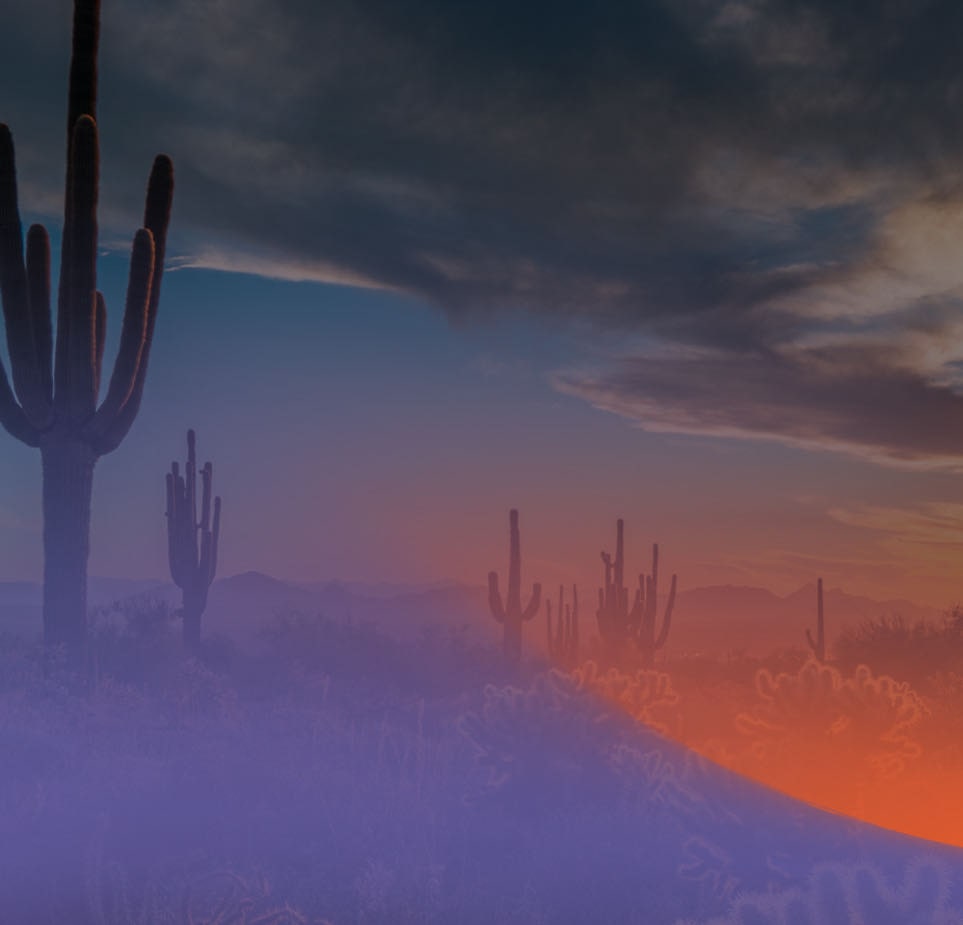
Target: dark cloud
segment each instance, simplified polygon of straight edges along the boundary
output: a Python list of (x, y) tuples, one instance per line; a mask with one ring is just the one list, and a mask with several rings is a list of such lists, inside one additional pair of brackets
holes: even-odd
[[(201, 264), (236, 267), (245, 254), (260, 273), (357, 281), (417, 294), (459, 319), (521, 309), (610, 328), (643, 329), (667, 341), (711, 348), (729, 370), (747, 354), (761, 359), (762, 376), (739, 378), (742, 391), (755, 387), (760, 410), (781, 396), (791, 409), (826, 406), (810, 370), (784, 348), (816, 330), (862, 328), (875, 317), (879, 336), (900, 337), (908, 306), (934, 296), (955, 298), (956, 277), (930, 292), (925, 262), (900, 243), (920, 230), (915, 203), (960, 204), (963, 82), (957, 46), (963, 26), (963, 6), (941, 0), (770, 0), (611, 0), (603, 3), (490, 0), (174, 0), (163, 5), (104, 0), (102, 112), (107, 225), (129, 226), (152, 153), (171, 152), (178, 176), (172, 247)], [(68, 0), (39, 0), (11, 12), (0, 38), (0, 117), (14, 125), (26, 191), (43, 210), (62, 176), (62, 114), (69, 7)], [(825, 427), (831, 439), (889, 447), (868, 421), (870, 382), (857, 367), (836, 382), (856, 392), (836, 415), (811, 414), (806, 427)], [(933, 368), (896, 375), (878, 369), (889, 400), (952, 402), (932, 381)], [(626, 380), (622, 368), (603, 381), (633, 402), (655, 379)], [(920, 421), (919, 417), (893, 445), (898, 456)], [(705, 384), (712, 362), (696, 378)]]
[(929, 380), (914, 370), (911, 357), (894, 347), (872, 345), (811, 348), (782, 352), (684, 352), (677, 355), (626, 358), (598, 375), (570, 373), (559, 377), (559, 387), (604, 409), (632, 418), (654, 430), (774, 439), (815, 449), (842, 451), (890, 464), (962, 466), (963, 460), (963, 430), (947, 425), (963, 419), (963, 394)]

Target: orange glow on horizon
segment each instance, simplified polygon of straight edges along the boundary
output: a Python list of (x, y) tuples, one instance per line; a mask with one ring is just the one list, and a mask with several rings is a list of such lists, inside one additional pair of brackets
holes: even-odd
[[(707, 671), (601, 670), (595, 661), (584, 662), (572, 672), (580, 688), (594, 692), (657, 731), (727, 769), (819, 809), (910, 836), (963, 848), (963, 746), (959, 745), (962, 725), (949, 700), (920, 695), (909, 684), (871, 673), (864, 665), (849, 675), (810, 659), (799, 670), (775, 673), (760, 668), (751, 685), (720, 677), (719, 666)], [(953, 698), (963, 693), (963, 678), (953, 676)]]

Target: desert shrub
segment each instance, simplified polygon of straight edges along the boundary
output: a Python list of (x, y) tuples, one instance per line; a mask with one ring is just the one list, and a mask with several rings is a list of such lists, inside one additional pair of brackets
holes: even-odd
[(262, 671), (273, 665), (290, 670), (292, 665), (305, 674), (319, 673), (352, 686), (354, 695), (365, 699), (365, 691), (390, 692), (392, 696), (453, 697), (472, 689), (478, 690), (489, 681), (507, 681), (518, 674), (515, 668), (507, 665), (499, 652), (470, 645), (457, 633), (424, 631), (411, 641), (394, 641), (370, 624), (350, 624), (330, 619), (322, 614), (308, 614), (294, 610), (277, 613), (272, 623), (262, 631), (261, 639), (267, 649)]
[[(617, 794), (630, 805), (689, 811), (694, 799), (685, 784), (678, 764), (651, 732), (635, 725), (622, 709), (601, 698), (585, 680), (554, 669), (536, 677), (529, 688), (487, 686), (481, 709), (463, 714), (457, 726), (474, 750), (477, 771), (466, 794), (468, 802), (530, 812), (573, 806), (584, 807)], [(634, 689), (641, 703), (644, 691), (658, 689), (640, 685)], [(626, 686), (633, 691), (631, 678)]]
[(587, 696), (579, 696), (578, 686), (572, 678), (556, 669), (537, 677), (529, 688), (486, 686), (481, 709), (464, 714), (458, 721), (459, 732), (472, 744), (480, 774), (469, 785), (468, 800), (475, 801), (495, 797), (502, 805), (528, 807), (574, 799), (581, 787), (586, 765), (603, 753), (613, 719), (611, 713)]
[(911, 622), (898, 615), (881, 617), (863, 622), (859, 627), (843, 629), (833, 646), (836, 664), (844, 671), (853, 671), (861, 664), (869, 664), (878, 672), (917, 684), (922, 683), (928, 676), (942, 671), (963, 670), (963, 616), (957, 607), (946, 615), (942, 624), (921, 620)]
[(921, 728), (919, 737), (926, 750), (928, 766), (935, 768), (952, 769), (957, 772), (963, 765), (963, 673), (952, 671), (934, 673), (928, 678), (925, 686), (928, 711)]
[[(736, 898), (727, 917), (710, 919), (700, 925), (963, 925), (963, 915), (950, 904), (950, 879), (944, 866), (936, 862), (920, 859), (907, 865), (901, 885), (894, 886), (875, 868), (866, 864), (850, 866), (839, 864), (824, 864), (816, 866), (806, 887), (766, 894), (747, 894)], [(677, 925), (697, 925), (692, 920)]]
[(633, 672), (623, 672), (613, 667), (603, 672), (595, 661), (588, 661), (571, 673), (577, 690), (591, 693), (617, 706), (633, 719), (643, 723), (661, 733), (665, 734), (675, 729), (680, 699), (668, 674), (654, 669), (638, 669)]
[(166, 673), (180, 657), (179, 620), (176, 612), (166, 600), (145, 593), (91, 612), (88, 642), (92, 670), (95, 678), (102, 676), (128, 683), (156, 686), (163, 683)]
[(901, 773), (908, 762), (919, 756), (921, 749), (913, 735), (926, 710), (923, 700), (909, 685), (883, 675), (876, 677), (866, 665), (859, 666), (851, 677), (846, 677), (837, 669), (811, 659), (798, 672), (774, 674), (762, 669), (756, 675), (757, 701), (751, 710), (740, 714), (736, 720), (737, 730), (751, 741), (753, 758), (758, 762), (793, 763), (803, 751), (807, 754), (806, 775), (822, 754), (830, 770), (835, 766), (864, 766), (874, 779), (892, 777)]

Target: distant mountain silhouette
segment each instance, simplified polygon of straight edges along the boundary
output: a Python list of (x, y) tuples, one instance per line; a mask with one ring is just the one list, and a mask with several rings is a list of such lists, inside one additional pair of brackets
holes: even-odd
[[(678, 596), (669, 642), (670, 652), (699, 652), (715, 656), (734, 650), (745, 650), (748, 654), (763, 655), (777, 648), (806, 646), (805, 629), (815, 627), (816, 605), (816, 582), (806, 585), (786, 596), (779, 596), (765, 588), (725, 585), (703, 587), (681, 592)], [(866, 621), (896, 614), (911, 622), (921, 619), (938, 620), (941, 611), (901, 599), (881, 601), (849, 594), (836, 587), (824, 592), (824, 603), (827, 637), (830, 645), (843, 628), (855, 627)]]
[[(298, 583), (281, 580), (257, 571), (248, 571), (214, 581), (202, 624), (204, 634), (223, 634), (243, 643), (254, 643), (260, 630), (272, 623), (281, 613), (296, 611), (308, 616), (320, 614), (331, 620), (373, 625), (390, 637), (411, 639), (431, 627), (463, 632), (476, 642), (494, 641), (498, 628), (488, 612), (487, 588), (454, 583), (411, 585), (333, 581)], [(806, 647), (805, 630), (815, 626), (816, 590), (813, 582), (783, 597), (761, 587), (725, 585), (707, 586), (679, 592), (666, 654), (700, 653), (720, 658), (735, 650), (761, 656), (781, 647)], [(842, 629), (896, 613), (910, 621), (941, 618), (940, 611), (903, 600), (878, 601), (831, 588), (824, 593), (827, 632), (830, 645)], [(29, 635), (39, 634), (41, 623), (41, 587), (38, 582), (0, 582), (0, 630)], [(91, 609), (150, 593), (178, 606), (181, 592), (170, 582), (92, 577), (88, 582)], [(594, 609), (584, 608), (583, 637), (595, 634)], [(525, 629), (528, 638), (540, 637), (544, 623), (537, 619)]]

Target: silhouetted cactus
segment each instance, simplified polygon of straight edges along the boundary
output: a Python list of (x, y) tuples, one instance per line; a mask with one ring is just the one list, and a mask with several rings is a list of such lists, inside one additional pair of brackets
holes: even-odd
[(546, 600), (547, 641), (550, 657), (557, 663), (566, 667), (572, 667), (578, 663), (579, 645), (579, 610), (577, 586), (573, 585), (572, 591), (573, 601), (571, 605), (564, 605), (564, 586), (559, 585), (557, 623), (553, 630), (552, 605), (550, 600)]
[(677, 576), (673, 573), (669, 595), (658, 636), (655, 631), (657, 616), (658, 590), (658, 544), (653, 544), (652, 559), (652, 570), (649, 576), (639, 575), (640, 588), (637, 607), (642, 611), (637, 633), (637, 640), (644, 667), (651, 667), (654, 663), (654, 654), (665, 646), (670, 628), (677, 588)]
[(75, 0), (67, 130), (67, 177), (55, 344), (50, 311), (50, 243), (44, 227), (31, 226), (24, 246), (18, 203), (14, 149), (9, 127), (0, 124), (0, 287), (14, 389), (0, 364), (0, 423), (12, 436), (41, 451), (44, 530), (44, 638), (48, 646), (62, 644), (76, 656), (82, 653), (86, 642), (86, 582), (93, 469), (98, 458), (116, 448), (127, 434), (140, 406), (158, 305), (173, 186), (172, 163), (165, 155), (155, 159), (148, 186), (144, 225), (135, 235), (119, 352), (104, 400), (98, 408), (106, 324), (105, 300), (96, 286), (99, 151), (96, 106), (100, 0)]
[(826, 653), (825, 644), (824, 610), (823, 603), (823, 586), (822, 577), (817, 580), (817, 635), (815, 641), (807, 627), (806, 636), (810, 647), (817, 661), (824, 662)]
[(599, 606), (597, 612), (597, 620), (599, 633), (603, 641), (611, 646), (618, 646), (633, 634), (640, 617), (640, 601), (637, 593), (632, 609), (629, 608), (628, 591), (624, 583), (624, 522), (620, 517), (617, 521), (617, 541), (614, 563), (610, 553), (604, 551), (600, 554), (604, 565), (604, 588), (599, 590)]
[(539, 609), (541, 600), (541, 585), (534, 582), (532, 597), (523, 611), (521, 603), (521, 569), (520, 536), (517, 510), (511, 509), (510, 514), (510, 549), (509, 582), (506, 599), (503, 605), (499, 589), (497, 572), (489, 572), (489, 602), (492, 614), (497, 621), (503, 625), (504, 631), (503, 642), (505, 655), (512, 660), (519, 660), (521, 655), (522, 624), (533, 619)]
[(615, 559), (605, 551), (600, 554), (605, 568), (604, 587), (599, 590), (599, 607), (597, 613), (599, 632), (610, 653), (615, 655), (630, 639), (635, 641), (645, 667), (651, 667), (656, 652), (664, 647), (671, 624), (677, 585), (677, 576), (673, 574), (670, 593), (660, 631), (656, 637), (658, 586), (658, 544), (653, 544), (652, 575), (639, 574), (639, 584), (630, 609), (627, 589), (624, 582), (624, 521), (620, 518), (617, 522), (617, 538)]
[(196, 651), (199, 647), (201, 618), (207, 603), (208, 591), (216, 572), (221, 506), (221, 497), (214, 497), (213, 522), (211, 518), (212, 465), (207, 461), (201, 471), (202, 487), (201, 518), (198, 523), (197, 514), (195, 431), (187, 430), (188, 456), (183, 477), (176, 461), (172, 463), (171, 470), (166, 476), (168, 545), (170, 571), (174, 581), (182, 591), (183, 641), (188, 650)]

